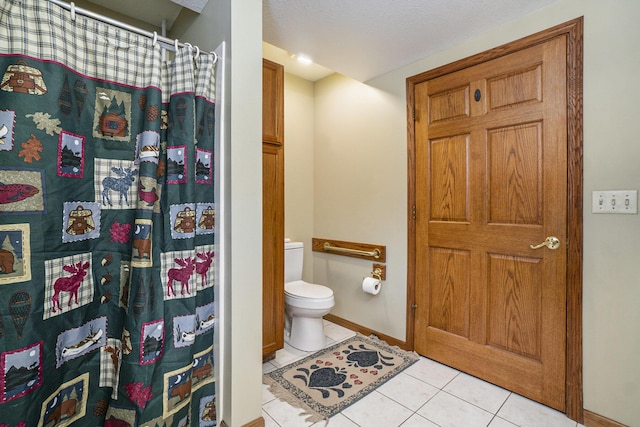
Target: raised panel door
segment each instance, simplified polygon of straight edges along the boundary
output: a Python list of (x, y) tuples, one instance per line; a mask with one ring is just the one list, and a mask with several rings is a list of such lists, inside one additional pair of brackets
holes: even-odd
[[(561, 36), (544, 43), (477, 65), (420, 83), (415, 86), (416, 196), (416, 285), (414, 343), (417, 352), (560, 410), (565, 408), (566, 326), (566, 197), (567, 193), (566, 126), (566, 39)], [(530, 248), (552, 235), (559, 238), (561, 246), (558, 250)]]

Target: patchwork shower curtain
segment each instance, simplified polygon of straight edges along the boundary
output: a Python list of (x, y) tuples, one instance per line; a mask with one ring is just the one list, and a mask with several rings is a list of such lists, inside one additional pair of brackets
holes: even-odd
[(214, 57), (187, 47), (179, 49), (172, 61), (161, 63), (161, 47), (149, 39), (79, 15), (72, 19), (69, 11), (43, 0), (5, 0), (0, 3), (0, 307), (0, 426), (205, 426), (216, 425), (213, 332), (214, 319), (214, 243), (215, 221), (214, 190)]

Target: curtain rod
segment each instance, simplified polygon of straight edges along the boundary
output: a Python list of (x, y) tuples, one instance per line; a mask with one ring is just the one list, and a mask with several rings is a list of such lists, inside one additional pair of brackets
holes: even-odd
[[(83, 15), (91, 18), (126, 30), (150, 38), (163, 44), (169, 47), (183, 47), (186, 45), (192, 46), (188, 43), (180, 43), (177, 39), (173, 39), (160, 35), (156, 32), (151, 32), (125, 23), (85, 9), (75, 6), (74, 2), (67, 3), (67, 2), (60, 0), (49, 0), (50, 2), (70, 11), (72, 20), (75, 20), (75, 14)], [(198, 53), (211, 54), (217, 58), (215, 52), (200, 51), (199, 48), (195, 47)]]

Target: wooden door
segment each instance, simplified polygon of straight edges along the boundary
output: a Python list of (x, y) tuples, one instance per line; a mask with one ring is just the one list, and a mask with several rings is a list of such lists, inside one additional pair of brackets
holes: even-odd
[[(544, 43), (415, 85), (416, 252), (414, 345), (417, 352), (557, 409), (565, 410), (566, 342), (566, 271), (567, 127), (566, 36), (559, 36)], [(558, 237), (559, 249), (531, 249), (549, 236)]]

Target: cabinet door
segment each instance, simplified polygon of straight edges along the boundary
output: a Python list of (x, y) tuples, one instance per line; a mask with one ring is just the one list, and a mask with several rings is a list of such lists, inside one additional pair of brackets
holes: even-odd
[(283, 135), (283, 66), (265, 60), (263, 70), (263, 132), (264, 136), (263, 147), (263, 286), (263, 359), (267, 360), (275, 356), (275, 351), (284, 346), (284, 158)]
[(283, 165), (282, 147), (267, 144), (263, 144), (263, 356), (282, 348), (284, 344), (284, 218), (283, 209), (284, 195), (283, 174), (284, 170)]
[(263, 110), (263, 142), (282, 144), (284, 140), (284, 118), (283, 97), (284, 75), (283, 66), (263, 58), (263, 96), (262, 100)]

